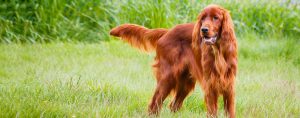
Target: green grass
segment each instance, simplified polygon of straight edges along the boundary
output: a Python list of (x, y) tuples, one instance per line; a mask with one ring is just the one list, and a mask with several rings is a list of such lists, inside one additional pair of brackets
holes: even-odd
[(237, 33), (246, 33), (251, 31), (264, 35), (274, 35), (300, 37), (300, 2), (295, 0), (245, 0), (241, 1), (233, 0), (149, 0), (64, 0), (2, 0), (0, 3), (0, 43), (13, 43), (15, 42), (24, 43), (50, 42), (54, 41), (75, 42), (79, 41), (90, 42), (104, 41), (109, 40), (108, 32), (111, 28), (124, 23), (133, 23), (152, 28), (162, 27), (167, 28), (172, 28), (175, 24), (191, 22), (195, 21), (198, 14), (203, 8), (209, 4), (218, 4), (223, 6), (230, 11), (235, 24)]
[[(155, 54), (144, 54), (119, 41), (112, 41), (93, 44), (85, 43), (63, 43), (33, 44), (0, 44), (0, 117), (111, 117), (143, 117), (147, 116), (147, 106), (156, 84), (150, 65)], [(239, 60), (238, 75), (236, 81), (236, 108), (238, 117), (300, 117), (300, 56), (300, 48), (299, 41), (285, 38), (280, 39), (269, 37), (261, 37), (254, 34), (249, 34), (239, 38)], [(185, 100), (183, 108), (177, 113), (171, 113), (167, 106), (170, 98), (165, 102), (160, 117), (205, 117), (205, 109), (203, 97), (203, 93), (197, 85), (197, 89)], [(219, 107), (220, 116), (223, 116), (223, 108)], [(220, 107), (222, 102), (220, 98)]]
[[(133, 23), (152, 28), (162, 27), (170, 28), (177, 24), (195, 21), (198, 13), (206, 6), (213, 3), (223, 6), (231, 12), (239, 42), (239, 67), (236, 83), (236, 108), (238, 117), (300, 117), (300, 44), (299, 40), (300, 34), (300, 3), (295, 0), (245, 0), (241, 1), (233, 0), (123, 0), (16, 0), (1, 0), (0, 5), (0, 111), (0, 117), (140, 117), (146, 117), (148, 103), (152, 95), (156, 83), (150, 67), (154, 54), (144, 54), (119, 41), (112, 40), (108, 33), (111, 28), (124, 23)], [(170, 112), (166, 107), (170, 99), (166, 101), (160, 115), (162, 117), (205, 117), (205, 109), (203, 95), (199, 87), (187, 98), (182, 109), (176, 114)], [(219, 107), (219, 116), (223, 117), (223, 108)]]

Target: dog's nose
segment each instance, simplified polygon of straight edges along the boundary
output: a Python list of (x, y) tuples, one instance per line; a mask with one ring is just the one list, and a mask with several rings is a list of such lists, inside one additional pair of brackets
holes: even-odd
[(209, 29), (210, 28), (204, 27), (202, 27), (201, 30), (203, 33), (207, 33)]

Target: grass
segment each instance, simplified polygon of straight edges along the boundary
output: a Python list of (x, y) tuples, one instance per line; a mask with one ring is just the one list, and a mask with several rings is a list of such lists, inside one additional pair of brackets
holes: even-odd
[[(124, 23), (133, 23), (152, 28), (162, 27), (170, 28), (177, 24), (195, 21), (198, 13), (206, 6), (213, 3), (221, 5), (230, 11), (234, 21), (236, 33), (239, 38), (239, 67), (236, 83), (236, 108), (238, 117), (300, 117), (300, 44), (299, 40), (300, 32), (300, 3), (295, 0), (279, 0), (275, 1), (263, 0), (245, 0), (241, 1), (233, 0), (163, 0), (144, 1), (140, 0), (75, 0), (1, 0), (0, 5), (0, 107), (0, 117), (140, 117), (147, 117), (147, 105), (153, 93), (156, 83), (150, 67), (154, 54), (144, 54), (119, 41), (112, 40), (107, 33), (111, 28)], [(160, 117), (205, 117), (205, 110), (203, 94), (198, 86), (191, 96), (187, 98), (182, 109), (177, 113), (171, 113), (167, 107), (170, 98), (165, 102)], [(219, 110), (219, 116), (223, 117), (223, 109), (222, 106)]]
[[(147, 117), (147, 106), (156, 84), (150, 67), (154, 54), (144, 54), (119, 41), (110, 41), (93, 44), (87, 43), (59, 43), (61, 42), (42, 44), (0, 44), (0, 117)], [(292, 39), (280, 39), (269, 37), (263, 37), (253, 34), (249, 34), (239, 38), (239, 66), (238, 75), (236, 81), (236, 108), (238, 117), (296, 117), (300, 116), (300, 54), (299, 56), (300, 48), (299, 41)], [(183, 108), (177, 113), (171, 113), (167, 107), (170, 97), (165, 103), (160, 117), (205, 117), (205, 109), (203, 97), (203, 93), (197, 85), (197, 89), (185, 100)], [(222, 118), (224, 108), (220, 107), (218, 112)], [(220, 98), (220, 106), (222, 105)]]
[(38, 43), (58, 41), (71, 42), (93, 42), (110, 40), (108, 32), (111, 28), (124, 23), (133, 23), (143, 25), (150, 28), (154, 28), (161, 27), (168, 28), (172, 27), (176, 24), (191, 22), (195, 21), (198, 13), (209, 4), (218, 4), (223, 6), (230, 11), (233, 18), (237, 33), (255, 32), (261, 35), (274, 35), (300, 37), (300, 2), (295, 0), (245, 0), (241, 1), (233, 0), (154, 0), (147, 1), (135, 0), (78, 0), (74, 1), (70, 0), (2, 0), (0, 3), (0, 43)]

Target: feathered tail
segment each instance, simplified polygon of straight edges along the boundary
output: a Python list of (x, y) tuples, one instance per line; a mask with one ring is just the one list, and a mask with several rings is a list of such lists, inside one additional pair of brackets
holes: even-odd
[(155, 29), (149, 29), (142, 26), (137, 25), (133, 24), (124, 24), (114, 28), (110, 31), (110, 35), (122, 38), (123, 40), (127, 42), (132, 46), (139, 49), (147, 51), (152, 51), (156, 49), (157, 40), (169, 31), (166, 29), (161, 28)]

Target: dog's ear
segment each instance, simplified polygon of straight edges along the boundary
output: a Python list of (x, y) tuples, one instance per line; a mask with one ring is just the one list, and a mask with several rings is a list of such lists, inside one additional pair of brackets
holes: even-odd
[(236, 63), (237, 62), (236, 58), (237, 54), (237, 45), (236, 38), (234, 30), (234, 25), (231, 17), (229, 12), (228, 11), (224, 9), (223, 15), (222, 28), (221, 34), (220, 47), (223, 48), (224, 52), (222, 53), (226, 53), (227, 56), (225, 57), (227, 61), (232, 61), (232, 63)]
[(192, 35), (192, 40), (193, 44), (192, 42), (192, 47), (198, 49), (196, 48), (200, 48), (201, 40), (202, 42), (201, 38), (202, 40), (200, 33), (200, 29), (202, 24), (201, 22), (203, 14), (202, 16), (201, 12), (198, 16), (196, 23), (194, 26), (193, 32)]
[(223, 11), (223, 16), (222, 27), (221, 36), (221, 40), (227, 41), (234, 40), (235, 40), (234, 27), (234, 25), (231, 17), (229, 11), (228, 11), (224, 9), (222, 9)]

